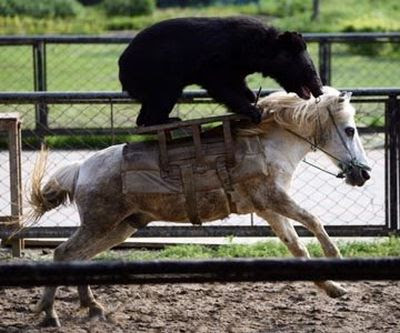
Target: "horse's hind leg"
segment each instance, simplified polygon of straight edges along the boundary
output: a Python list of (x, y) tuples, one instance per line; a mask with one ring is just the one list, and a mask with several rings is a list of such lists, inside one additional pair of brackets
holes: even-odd
[[(294, 227), (288, 219), (278, 214), (268, 210), (258, 213), (261, 217), (268, 221), (273, 231), (288, 248), (291, 253), (296, 257), (304, 257), (308, 258), (310, 257), (309, 253), (307, 249), (301, 242)], [(346, 290), (336, 283), (331, 281), (319, 281), (314, 283), (326, 292), (329, 296), (333, 297), (337, 297), (341, 296), (346, 293)]]
[[(84, 225), (79, 228), (70, 239), (58, 246), (54, 253), (54, 261), (82, 260), (86, 260), (91, 258), (95, 255), (122, 241), (136, 230), (126, 223), (122, 223), (113, 229), (109, 230), (90, 228)], [(35, 308), (35, 312), (45, 311), (45, 318), (41, 324), (45, 326), (60, 326), (59, 320), (56, 312), (54, 309), (54, 300), (57, 287), (46, 287), (42, 297)], [(89, 306), (89, 313), (103, 316), (104, 311), (101, 306), (94, 300), (93, 296), (88, 288), (80, 288), (81, 302), (82, 306)]]
[[(61, 261), (79, 259), (83, 257), (81, 252), (85, 251), (85, 247), (94, 243), (95, 237), (88, 229), (82, 226), (66, 241), (58, 246), (55, 250), (54, 255), (54, 261)], [(60, 326), (59, 320), (56, 312), (54, 308), (54, 301), (57, 287), (46, 287), (44, 290), (43, 295), (33, 311), (39, 313), (43, 311), (45, 312), (45, 317), (41, 324), (44, 326)]]
[(33, 312), (40, 314), (43, 310), (45, 313), (45, 319), (41, 322), (41, 326), (48, 327), (60, 327), (59, 317), (54, 309), (54, 303), (55, 295), (58, 287), (45, 287), (43, 294), (39, 302), (33, 307)]
[[(92, 256), (85, 259), (89, 259), (95, 255), (123, 242), (126, 239), (134, 233), (138, 229), (131, 227), (127, 222), (123, 222), (114, 229), (111, 232), (107, 233), (102, 241), (98, 243), (97, 247), (94, 250)], [(90, 288), (88, 285), (78, 286), (78, 291), (80, 300), (80, 304), (81, 308), (89, 308), (89, 318), (104, 318), (104, 310), (100, 303), (96, 301)]]

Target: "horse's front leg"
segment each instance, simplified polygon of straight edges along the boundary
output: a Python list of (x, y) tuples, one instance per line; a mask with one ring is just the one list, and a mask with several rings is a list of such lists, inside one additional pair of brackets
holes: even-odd
[[(291, 253), (296, 257), (304, 257), (309, 258), (310, 256), (308, 251), (306, 247), (302, 244), (296, 231), (292, 224), (288, 219), (283, 216), (269, 210), (265, 210), (260, 212), (257, 212), (257, 214), (268, 222), (271, 227), (273, 231), (288, 248)], [(331, 281), (319, 281), (314, 283), (322, 289), (331, 297), (337, 297), (341, 296), (346, 293), (346, 290), (336, 283)]]
[(340, 258), (341, 256), (340, 252), (336, 245), (331, 240), (324, 227), (318, 218), (299, 206), (286, 192), (286, 191), (277, 187), (272, 191), (270, 191), (267, 205), (269, 209), (283, 216), (297, 221), (306, 227), (309, 231), (313, 233), (320, 243), (324, 253), (328, 257), (336, 257)]

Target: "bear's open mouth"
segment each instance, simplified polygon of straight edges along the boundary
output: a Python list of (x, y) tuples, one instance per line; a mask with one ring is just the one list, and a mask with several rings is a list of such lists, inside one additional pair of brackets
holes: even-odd
[(309, 88), (305, 86), (301, 86), (300, 91), (298, 93), (299, 97), (301, 97), (303, 99), (309, 99), (311, 97), (311, 93)]

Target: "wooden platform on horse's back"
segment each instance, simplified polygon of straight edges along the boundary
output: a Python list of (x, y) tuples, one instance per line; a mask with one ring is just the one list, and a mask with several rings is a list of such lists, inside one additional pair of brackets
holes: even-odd
[[(235, 142), (232, 129), (245, 118), (235, 115), (221, 116), (134, 129), (136, 134), (157, 134), (157, 140), (125, 144), (123, 151), (122, 176), (122, 184), (124, 193), (184, 194), (188, 215), (192, 223), (197, 224), (201, 223), (197, 213), (196, 193), (207, 191), (224, 198), (233, 211), (238, 210), (234, 207), (234, 183), (245, 178), (252, 177), (260, 173), (260, 169), (266, 172), (265, 159), (261, 157), (262, 148), (257, 136), (243, 140), (239, 144)], [(253, 168), (248, 165), (245, 170), (241, 167), (243, 160), (252, 159)], [(173, 131), (186, 132), (187, 136), (173, 139)], [(217, 126), (212, 128), (204, 128), (212, 123)]]

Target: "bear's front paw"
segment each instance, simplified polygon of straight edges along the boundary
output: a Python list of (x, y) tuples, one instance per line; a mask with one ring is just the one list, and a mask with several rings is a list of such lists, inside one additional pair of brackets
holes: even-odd
[(181, 122), (182, 120), (181, 118), (177, 117), (172, 117), (168, 118), (168, 119), (166, 123), (170, 123)]
[(251, 120), (254, 124), (258, 124), (260, 123), (262, 119), (262, 115), (260, 111), (257, 109), (253, 110), (252, 111), (252, 112), (248, 114), (251, 119)]

